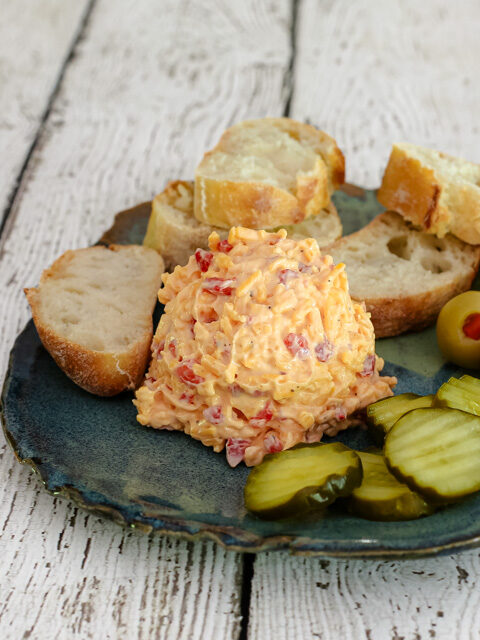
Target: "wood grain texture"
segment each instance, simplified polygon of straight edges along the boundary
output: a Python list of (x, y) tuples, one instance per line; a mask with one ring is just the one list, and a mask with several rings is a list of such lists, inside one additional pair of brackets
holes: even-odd
[[(122, 1), (98, 0), (69, 66), (37, 146), (26, 171), (0, 244), (0, 382), (5, 374), (9, 347), (29, 316), (21, 287), (36, 284), (42, 269), (66, 249), (90, 244), (108, 227), (116, 211), (151, 197), (169, 178), (189, 178), (204, 149), (213, 145), (223, 129), (240, 118), (282, 114), (289, 94), (290, 33), (291, 7), (289, 2), (186, 2)], [(0, 638), (235, 638), (239, 635), (241, 559), (209, 543), (193, 545), (169, 538), (148, 538), (123, 531), (41, 491), (31, 471), (17, 464), (3, 442), (0, 448)], [(407, 2), (299, 0), (290, 115), (309, 120), (336, 135), (347, 156), (348, 178), (366, 186), (378, 185), (392, 139), (405, 139), (434, 146), (479, 161), (479, 4), (471, 0), (463, 0), (461, 9), (444, 1)], [(443, 558), (400, 562), (344, 561), (292, 558), (283, 553), (260, 555), (255, 563), (250, 614), (249, 638), (349, 640), (479, 639), (478, 597), (479, 553), (474, 551)], [(2, 152), (2, 172), (10, 171), (6, 190), (11, 193), (17, 169), (6, 167)], [(4, 60), (5, 40), (0, 39), (0, 60)]]
[(0, 0), (0, 156), (1, 160), (0, 177), (0, 222), (13, 190), (19, 173), (34, 140), (58, 77), (75, 36), (83, 14), (88, 6), (87, 0), (66, 3), (61, 0), (45, 0), (41, 2)]
[[(384, 2), (373, 0), (357, 2), (301, 0), (298, 12), (291, 116), (307, 119), (335, 136), (346, 156), (348, 180), (373, 188), (379, 185), (392, 140), (405, 140), (434, 147), (480, 162), (480, 75), (479, 2), (466, 0), (459, 7), (447, 2)], [(289, 557), (283, 553), (257, 556), (252, 587), (249, 633), (250, 638), (349, 640), (412, 640), (443, 639), (478, 640), (480, 636), (479, 596), (480, 555), (477, 549), (446, 557), (392, 562), (328, 560)]]
[(226, 552), (212, 543), (194, 544), (166, 537), (147, 537), (140, 534), (124, 532), (117, 524), (90, 515), (63, 501), (53, 498), (42, 491), (37, 494), (37, 481), (24, 470), (18, 475), (15, 469), (8, 481), (3, 501), (11, 506), (10, 517), (3, 522), (0, 540), (2, 559), (0, 616), (1, 637), (11, 639), (29, 637), (41, 639), (102, 638), (115, 640), (119, 638), (149, 640), (153, 638), (234, 638), (238, 636), (239, 623), (238, 583), (241, 576), (238, 556)]
[[(261, 115), (279, 115), (283, 111), (285, 71), (289, 61), (289, 2), (165, 1), (160, 5), (152, 0), (98, 0), (75, 50), (27, 168), (0, 242), (0, 383), (4, 377), (12, 341), (30, 316), (21, 287), (37, 284), (41, 271), (66, 249), (89, 245), (108, 227), (117, 211), (150, 198), (171, 178), (191, 177), (202, 152), (215, 143), (223, 129), (239, 119)], [(239, 635), (241, 558), (209, 543), (191, 544), (171, 539), (126, 534), (114, 525), (78, 511), (74, 506), (43, 493), (29, 470), (17, 464), (5, 444), (0, 451), (0, 565), (0, 637), (5, 638), (189, 638), (235, 638)]]
[(480, 163), (480, 124), (478, 116), (480, 105), (479, 41), (480, 23), (480, 5), (477, 0), (463, 0), (458, 4), (443, 0), (415, 1), (349, 0), (300, 0), (298, 11), (294, 73), (294, 90), (291, 115), (300, 119), (307, 119), (335, 136), (346, 156), (347, 180), (371, 188), (378, 187), (393, 142), (406, 141), (439, 149)]
[(280, 640), (320, 638), (324, 640), (426, 640), (432, 638), (450, 640), (477, 640), (480, 636), (480, 616), (478, 604), (478, 594), (480, 567), (480, 553), (476, 551), (446, 557), (398, 561), (336, 560), (292, 557), (282, 553), (267, 553), (257, 557), (252, 590), (249, 634), (250, 638), (274, 638)]

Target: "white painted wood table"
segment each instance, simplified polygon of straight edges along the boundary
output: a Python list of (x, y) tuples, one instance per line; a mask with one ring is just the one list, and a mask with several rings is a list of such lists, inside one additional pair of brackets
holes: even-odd
[[(248, 117), (284, 114), (314, 123), (335, 136), (346, 155), (349, 181), (368, 187), (378, 186), (392, 140), (406, 140), (437, 147), (480, 163), (480, 5), (478, 0), (459, 1), (305, 0), (190, 0), (0, 0), (0, 384), (5, 376), (9, 349), (30, 315), (21, 288), (36, 283), (43, 268), (66, 249), (89, 245), (110, 225), (115, 212), (154, 196), (170, 178), (189, 178), (204, 150), (210, 147), (228, 125)], [(479, 550), (438, 558), (397, 561), (328, 560), (291, 557), (281, 552), (242, 557), (212, 544), (132, 534), (45, 493), (28, 468), (20, 467), (2, 438), (0, 445), (0, 639), (36, 638), (285, 639), (480, 639)]]

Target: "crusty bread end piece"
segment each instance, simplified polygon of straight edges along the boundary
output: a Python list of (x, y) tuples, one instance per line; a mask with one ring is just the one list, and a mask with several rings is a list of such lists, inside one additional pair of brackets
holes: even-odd
[(404, 217), (427, 232), (442, 237), (450, 233), (470, 244), (480, 244), (480, 166), (449, 155), (410, 144), (397, 144), (393, 146), (378, 194), (378, 199), (383, 206), (401, 213)]
[(379, 215), (363, 229), (341, 239), (326, 249), (325, 253), (330, 253), (336, 263), (345, 262), (351, 297), (359, 301), (364, 301), (371, 316), (377, 338), (398, 335), (410, 330), (420, 330), (432, 324), (444, 304), (454, 296), (469, 289), (480, 265), (480, 247), (473, 247), (448, 234), (442, 239), (415, 229), (398, 214), (393, 212), (386, 212)]
[[(165, 261), (166, 270), (172, 270), (177, 265), (184, 265), (197, 248), (208, 249), (208, 236), (215, 230), (223, 240), (228, 236), (228, 230), (199, 222), (193, 215), (194, 183), (187, 181), (176, 181), (168, 184), (164, 191), (155, 197), (152, 203), (152, 210), (143, 244), (159, 251)], [(340, 237), (342, 233), (342, 224), (334, 206), (331, 202), (328, 207), (315, 216), (295, 225), (285, 226), (289, 237), (296, 239), (308, 237), (315, 237), (320, 247), (328, 245)]]
[(317, 214), (330, 203), (330, 194), (344, 182), (344, 157), (333, 138), (312, 126), (286, 118), (264, 118), (242, 122), (231, 127), (224, 133), (216, 147), (205, 154), (196, 171), (194, 213), (198, 221), (223, 228), (239, 225), (256, 229), (262, 229), (294, 224)]
[(207, 249), (208, 245), (208, 237), (212, 231), (217, 231), (223, 240), (228, 236), (228, 230), (221, 229), (197, 221), (193, 214), (194, 185), (193, 181), (175, 181), (169, 183), (164, 190), (153, 199), (151, 212), (146, 233), (143, 244), (158, 251), (162, 256), (165, 262), (165, 268), (170, 271), (177, 265), (184, 265), (197, 248)]
[(110, 247), (98, 246), (66, 252), (44, 271), (38, 287), (25, 290), (40, 339), (61, 369), (79, 386), (96, 395), (111, 396), (127, 389), (134, 389), (141, 383), (149, 359), (153, 328), (152, 313), (155, 305), (164, 267), (162, 258), (153, 250), (137, 245), (111, 245)]

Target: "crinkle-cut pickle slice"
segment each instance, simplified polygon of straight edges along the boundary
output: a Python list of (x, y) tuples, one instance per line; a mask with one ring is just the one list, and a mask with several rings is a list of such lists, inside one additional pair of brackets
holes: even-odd
[(480, 416), (480, 380), (464, 374), (460, 379), (455, 378), (451, 378), (439, 388), (435, 397), (435, 406), (448, 407), (461, 410), (475, 415)]
[(465, 374), (460, 377), (459, 382), (464, 386), (470, 389), (474, 393), (480, 393), (480, 379), (477, 378), (470, 375)]
[(349, 495), (362, 481), (362, 468), (360, 459), (354, 451), (339, 443), (324, 444), (323, 443), (298, 445), (294, 448), (266, 456), (261, 464), (251, 470), (244, 491), (245, 505), (248, 510), (265, 519), (273, 519), (291, 517), (312, 510), (324, 508), (338, 497)]
[(386, 436), (384, 454), (389, 468), (396, 477), (407, 484), (412, 490), (417, 491), (430, 500), (442, 503), (454, 502), (480, 489), (480, 417), (455, 409), (428, 408), (411, 411), (400, 419)]
[(363, 477), (361, 485), (353, 490), (351, 495), (348, 499), (348, 510), (356, 515), (367, 519), (379, 521), (398, 521), (411, 520), (433, 513), (433, 507), (427, 503), (423, 497), (413, 491), (405, 484), (396, 479), (389, 471), (384, 457), (381, 453), (357, 452), (361, 460), (363, 469)]
[(419, 408), (432, 406), (434, 395), (422, 396), (412, 393), (405, 393), (399, 395), (386, 398), (378, 401), (369, 405), (367, 409), (367, 420), (369, 424), (371, 433), (377, 442), (382, 442), (386, 434), (393, 426), (398, 419), (409, 411)]

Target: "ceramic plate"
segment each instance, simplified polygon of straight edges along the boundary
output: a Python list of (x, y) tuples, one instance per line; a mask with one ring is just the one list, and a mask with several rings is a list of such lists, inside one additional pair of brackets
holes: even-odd
[[(244, 510), (242, 493), (248, 471), (244, 466), (230, 469), (223, 454), (218, 454), (179, 432), (158, 431), (138, 425), (131, 395), (126, 393), (110, 399), (95, 397), (77, 387), (64, 375), (41, 345), (34, 326), (30, 321), (15, 343), (2, 396), (4, 432), (18, 459), (30, 465), (38, 472), (48, 491), (72, 498), (84, 508), (110, 516), (119, 523), (148, 532), (175, 534), (188, 538), (212, 538), (229, 549), (252, 552), (270, 549), (288, 549), (293, 552), (333, 556), (406, 556), (439, 553), (480, 544), (480, 494), (423, 519), (399, 523), (377, 523), (349, 516), (334, 506), (326, 518), (311, 517), (296, 521), (266, 522), (251, 516)], [(437, 348), (434, 329), (377, 342), (377, 352), (386, 359), (385, 374), (398, 376), (397, 393), (410, 391), (422, 394), (434, 393), (443, 381), (462, 372), (442, 361)], [(373, 192), (351, 187), (334, 197), (346, 234), (361, 227), (382, 210)], [(148, 218), (149, 203), (117, 215), (115, 226), (101, 239), (105, 242), (141, 242)], [(345, 431), (338, 439), (355, 448), (365, 448), (372, 445), (365, 431), (358, 428)]]

